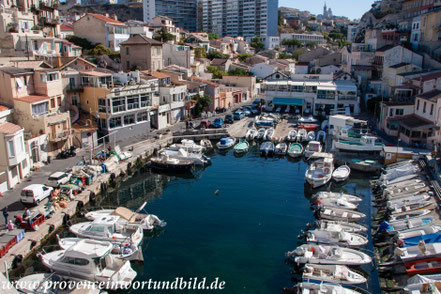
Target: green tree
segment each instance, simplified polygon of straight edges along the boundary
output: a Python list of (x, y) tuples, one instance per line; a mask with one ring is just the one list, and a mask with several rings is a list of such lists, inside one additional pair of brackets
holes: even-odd
[(153, 36), (153, 40), (154, 39), (161, 42), (165, 42), (175, 40), (175, 36), (167, 31), (165, 27), (162, 27), (159, 32), (155, 35)]
[(219, 39), (219, 35), (215, 33), (208, 33), (208, 36), (209, 40)]
[(92, 49), (94, 46), (91, 42), (84, 38), (81, 38), (73, 35), (69, 35), (65, 38), (70, 42), (71, 42), (76, 45), (81, 47), (84, 49)]
[(255, 49), (255, 51), (256, 53), (264, 49), (264, 44), (261, 40), (260, 37), (255, 37), (251, 40), (250, 45), (251, 46)]
[(228, 75), (237, 76), (249, 76), (251, 75), (247, 70), (239, 68), (236, 68), (228, 71)]
[(216, 58), (219, 59), (228, 59), (229, 57), (229, 55), (223, 54), (217, 51), (211, 51), (205, 56), (209, 59), (212, 60)]
[(245, 62), (247, 58), (254, 56), (251, 54), (245, 53), (241, 53), (243, 54), (238, 54), (237, 58), (238, 56), (238, 58), (241, 62)]
[(279, 53), (279, 58), (282, 59), (290, 59), (295, 57), (293, 55), (282, 52)]
[(216, 67), (212, 66), (207, 66), (207, 71), (213, 74), (213, 79), (220, 79), (223, 77), (221, 76), (227, 75), (227, 73), (223, 71)]
[(201, 47), (194, 49), (195, 53), (195, 58), (206, 58), (207, 56), (207, 54), (205, 48)]
[(87, 50), (85, 50), (85, 55), (91, 55), (96, 56), (107, 55), (111, 57), (115, 57), (119, 56), (119, 52), (114, 51), (101, 44), (99, 44), (94, 47), (94, 48)]
[(206, 94), (202, 96), (198, 94), (198, 95), (195, 96), (196, 101), (197, 101), (194, 107), (194, 113), (195, 117), (200, 117), (201, 114), (203, 110), (211, 105), (212, 101), (211, 102), (211, 97), (207, 95)]
[(310, 47), (314, 48), (317, 47), (318, 44), (316, 42), (310, 41), (311, 42), (307, 42), (305, 45), (306, 47)]
[(284, 24), (284, 18), (281, 12), (279, 10), (278, 12), (278, 24), (279, 26), (283, 26)]
[(295, 46), (299, 47), (303, 45), (302, 44), (299, 40), (295, 39), (285, 39), (282, 41), (282, 45), (291, 46)]

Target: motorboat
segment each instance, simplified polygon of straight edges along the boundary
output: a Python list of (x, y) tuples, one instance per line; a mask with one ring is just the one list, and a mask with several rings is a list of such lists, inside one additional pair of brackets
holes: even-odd
[(341, 285), (324, 283), (315, 283), (303, 282), (294, 286), (295, 291), (297, 291), (296, 293), (320, 294), (361, 294), (360, 292), (350, 289), (342, 287)]
[(353, 249), (336, 246), (328, 245), (314, 244), (310, 243), (308, 244), (304, 244), (298, 247), (294, 250), (286, 253), (287, 258), (294, 257), (294, 261), (298, 264), (317, 264), (340, 265), (348, 265), (355, 266), (359, 265), (368, 264), (372, 262), (372, 258), (368, 255), (360, 251)]
[(387, 173), (383, 173), (380, 177), (380, 181), (391, 180), (412, 174), (420, 172), (419, 171), (419, 167), (415, 165), (405, 165), (407, 166), (397, 168), (392, 170), (388, 170)]
[(315, 119), (312, 115), (308, 117), (302, 117), (298, 118), (298, 122), (301, 123), (315, 123), (319, 120)]
[(132, 268), (130, 261), (120, 259), (113, 257), (110, 253), (113, 249), (113, 245), (109, 242), (102, 242), (94, 240), (83, 239), (70, 248), (46, 253), (39, 254), (44, 265), (57, 274), (70, 280), (80, 281), (84, 280), (101, 283), (106, 287), (107, 285), (111, 289), (116, 289), (125, 287), (131, 283), (135, 278), (137, 274)]
[(357, 209), (358, 205), (358, 203), (355, 204), (347, 201), (343, 199), (339, 198), (326, 198), (322, 199), (317, 199), (315, 203), (315, 205), (320, 206), (334, 207), (338, 208), (349, 209), (353, 210)]
[(162, 156), (154, 157), (150, 159), (150, 167), (155, 170), (163, 171), (180, 172), (189, 172), (193, 170), (194, 166), (194, 161), (189, 159), (182, 159), (174, 158), (166, 156)]
[(349, 141), (341, 140), (335, 141), (335, 148), (344, 151), (367, 152), (380, 152), (383, 148), (384, 144), (378, 141), (377, 142), (377, 137), (371, 136), (363, 136), (357, 141)]
[(180, 144), (173, 144), (168, 147), (168, 149), (172, 150), (177, 151), (180, 149), (182, 149), (189, 153), (201, 153), (206, 149), (202, 146), (197, 144), (192, 140), (186, 139), (182, 139)]
[(299, 129), (297, 133), (296, 141), (299, 142), (303, 142), (307, 140), (307, 131), (304, 129)]
[(399, 231), (398, 236), (399, 239), (403, 239), (408, 238), (430, 234), (441, 232), (441, 226), (437, 225), (433, 225), (429, 224), (421, 227), (409, 229), (407, 230)]
[(248, 129), (246, 135), (246, 139), (250, 141), (254, 140), (258, 135), (259, 134), (256, 128), (253, 127), (253, 128)]
[(428, 201), (422, 201), (422, 202), (410, 204), (407, 204), (403, 206), (399, 206), (389, 207), (388, 208), (389, 213), (393, 214), (397, 214), (408, 213), (414, 211), (423, 209), (428, 207), (432, 205), (432, 202)]
[(400, 220), (396, 221), (386, 222), (389, 226), (389, 231), (394, 231), (403, 232), (405, 231), (423, 227), (429, 225), (433, 223), (435, 219), (433, 217), (429, 216), (423, 216), (421, 217), (416, 217), (418, 218)]
[(320, 218), (337, 221), (356, 222), (366, 217), (367, 216), (363, 213), (356, 211), (346, 209), (331, 207), (326, 207), (326, 206), (321, 208), (318, 212)]
[(342, 231), (353, 233), (357, 233), (366, 232), (367, 228), (364, 226), (359, 224), (353, 223), (336, 221), (324, 220), (319, 220), (315, 222), (314, 221), (313, 226), (314, 228), (322, 230), (335, 231)]
[(202, 152), (187, 152), (185, 149), (181, 148), (177, 149), (179, 150), (168, 149), (170, 148), (165, 148), (159, 152), (159, 156), (162, 156), (170, 158), (174, 158), (180, 160), (191, 160), (196, 165), (207, 165), (211, 163), (211, 159), (203, 154)]
[(249, 143), (245, 140), (241, 140), (239, 143), (234, 146), (234, 152), (237, 154), (243, 154), (247, 152), (248, 152), (249, 148)]
[(278, 143), (275, 148), (275, 155), (283, 156), (284, 155), (287, 153), (288, 145), (286, 143), (280, 142), (282, 143)]
[(219, 150), (223, 150), (228, 149), (234, 146), (236, 142), (236, 138), (232, 137), (228, 137), (224, 138), (221, 138), (219, 142), (217, 143), (217, 147)]
[(441, 233), (437, 232), (435, 233), (434, 233), (422, 235), (411, 237), (401, 239), (403, 246), (401, 247), (405, 247), (416, 246), (421, 242), (424, 242), (424, 244), (438, 243), (441, 242)]
[(359, 197), (354, 195), (340, 192), (333, 192), (321, 191), (313, 195), (313, 198), (317, 200), (327, 199), (328, 198), (332, 198), (341, 199), (351, 203), (358, 203), (362, 201), (362, 198)]
[(298, 126), (298, 129), (305, 129), (306, 132), (313, 131), (314, 131), (319, 128), (319, 125), (315, 124), (309, 124), (303, 123)]
[(156, 215), (138, 212), (144, 208), (146, 201), (140, 208), (135, 211), (129, 209), (124, 207), (118, 207), (114, 209), (103, 209), (89, 212), (85, 214), (86, 218), (91, 221), (105, 217), (109, 216), (114, 215), (118, 216), (125, 220), (131, 224), (138, 225), (144, 230), (152, 230), (156, 227), (164, 227), (166, 224), (166, 222), (159, 219)]
[(420, 194), (414, 195), (407, 197), (400, 198), (387, 201), (387, 207), (402, 207), (408, 205), (426, 201), (430, 199), (431, 196), (427, 194), (423, 193), (425, 194)]
[(333, 169), (334, 171), (333, 158), (324, 158), (314, 161), (310, 166), (305, 173), (305, 177), (306, 181), (310, 184), (312, 188), (317, 188), (326, 184), (331, 180)]
[(213, 146), (210, 140), (208, 139), (203, 139), (200, 141), (200, 145), (203, 147), (204, 147), (205, 150), (208, 150), (213, 148)]
[(397, 183), (418, 178), (420, 175), (417, 173), (414, 173), (406, 175), (391, 180), (387, 180), (379, 181), (380, 185), (380, 186), (387, 187)]
[[(412, 261), (420, 260), (440, 256), (441, 252), (441, 243), (424, 244), (424, 242), (422, 242), (416, 246), (406, 247), (399, 247), (395, 248), (394, 255), (395, 259), (399, 260), (405, 263)], [(381, 266), (387, 266), (394, 263), (392, 260), (391, 262), (386, 262), (379, 265)]]
[(270, 128), (266, 130), (265, 135), (265, 140), (270, 141), (272, 140), (275, 132), (275, 129), (274, 128)]
[(323, 283), (336, 283), (346, 285), (350, 285), (363, 284), (367, 282), (367, 279), (362, 275), (350, 269), (346, 266), (342, 265), (332, 265), (310, 264), (306, 264), (304, 271), (302, 275), (302, 279), (309, 282), (318, 284)]
[(71, 225), (69, 228), (70, 232), (81, 238), (86, 238), (104, 241), (109, 241), (116, 244), (124, 244), (129, 243), (138, 247), (142, 241), (143, 237), (143, 231), (141, 227), (130, 223), (126, 220), (117, 215), (109, 215), (100, 217), (90, 222), (83, 222)]
[(322, 152), (322, 146), (320, 142), (318, 141), (310, 141), (307, 145), (304, 152), (305, 157), (308, 158), (314, 154), (316, 152)]
[(260, 140), (264, 140), (265, 138), (266, 129), (265, 128), (261, 128), (258, 130), (258, 134), (256, 138)]
[(269, 114), (263, 114), (259, 116), (256, 116), (254, 124), (259, 127), (273, 127), (277, 124), (278, 120), (277, 118)]
[(404, 289), (407, 293), (427, 294), (440, 293), (441, 289), (441, 274), (423, 275), (417, 274), (407, 280), (407, 284)]
[(326, 132), (322, 130), (320, 130), (317, 132), (316, 141), (322, 142), (325, 142), (326, 138)]
[(343, 165), (334, 170), (334, 171), (332, 175), (333, 179), (337, 182), (341, 182), (347, 180), (349, 177), (351, 170), (349, 166), (345, 164), (346, 165)]
[(287, 140), (288, 142), (292, 142), (296, 141), (297, 137), (297, 130), (293, 129), (295, 130), (291, 130), (288, 134), (287, 136)]
[(309, 131), (307, 134), (307, 140), (308, 142), (311, 141), (315, 140), (316, 136), (314, 131)]
[(316, 229), (317, 230), (306, 231), (306, 241), (310, 243), (316, 243), (337, 245), (347, 247), (358, 247), (366, 245), (368, 242), (367, 238), (359, 234), (340, 231), (339, 232), (335, 231), (320, 230)]
[(303, 148), (302, 144), (298, 143), (291, 143), (288, 150), (288, 156), (295, 158), (299, 157), (303, 155)]
[(389, 222), (393, 223), (394, 222), (396, 221), (407, 220), (418, 218), (424, 216), (432, 212), (428, 209), (420, 209), (422, 210), (417, 210), (409, 212), (402, 213), (389, 216)]
[(263, 156), (272, 156), (274, 154), (275, 150), (274, 144), (271, 142), (263, 142), (260, 146), (260, 155)]

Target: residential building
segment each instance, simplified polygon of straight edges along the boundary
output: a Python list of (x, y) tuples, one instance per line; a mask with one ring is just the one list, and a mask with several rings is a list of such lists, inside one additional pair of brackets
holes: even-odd
[[(248, 99), (252, 99), (256, 98), (258, 94), (258, 90), (256, 81), (256, 77), (248, 76), (239, 76), (225, 75), (227, 76), (222, 76), (222, 79), (218, 81), (226, 86), (233, 87), (237, 87), (246, 88), (249, 94), (246, 98)], [(242, 97), (242, 102), (246, 101), (245, 97)]]
[(240, 0), (202, 0), (202, 30), (208, 32), (217, 34), (220, 36), (242, 36), (248, 39), (257, 36), (277, 36), (278, 6), (278, 0), (262, 0), (258, 1)]
[(211, 98), (211, 102), (210, 106), (205, 110), (212, 112), (213, 112), (218, 108), (228, 107), (224, 100), (221, 100), (220, 93), (220, 86), (219, 84), (212, 81), (207, 80), (196, 77), (192, 76), (194, 77), (191, 77), (191, 81), (198, 83), (205, 86), (205, 94), (209, 96)]
[(262, 41), (265, 45), (264, 49), (276, 49), (280, 48), (280, 37), (276, 36), (271, 36), (265, 37), (267, 36), (263, 37), (262, 36)]
[(441, 56), (441, 10), (440, 5), (438, 8), (426, 13), (421, 15), (421, 22), (420, 37), (418, 47), (419, 50), (423, 51), (440, 60)]
[(347, 35), (347, 42), (355, 43), (356, 37), (358, 33), (359, 28), (359, 24), (357, 23), (353, 23), (349, 25), (348, 24)]
[(403, 117), (407, 117), (414, 114), (414, 101), (411, 99), (393, 99), (390, 101), (385, 101), (381, 103), (380, 128), (382, 130), (387, 134), (394, 137), (398, 137), (398, 133), (400, 126), (400, 122), (402, 121)]
[(411, 33), (410, 42), (415, 50), (418, 49), (418, 45), (421, 40), (421, 32), (422, 28), (421, 23), (421, 16), (417, 16), (413, 18), (411, 29)]
[(121, 64), (124, 71), (128, 71), (134, 68), (138, 68), (142, 70), (149, 70), (154, 71), (159, 70), (163, 68), (163, 56), (162, 43), (153, 39), (151, 39), (141, 35), (135, 35), (124, 42), (120, 44), (121, 48), (120, 55), (121, 53)]
[(138, 34), (142, 35), (148, 38), (153, 38), (153, 33), (154, 35), (155, 28), (153, 28), (147, 23), (140, 21), (134, 20), (130, 20), (126, 22), (127, 27), (128, 25), (128, 30), (131, 37)]
[(160, 15), (156, 15), (158, 16), (153, 17), (150, 27), (154, 29), (157, 34), (160, 30), (164, 30), (168, 33), (174, 36), (174, 40), (170, 41), (173, 42), (179, 42), (181, 38), (181, 29), (174, 24), (172, 19), (168, 17)]
[(167, 17), (173, 21), (177, 27), (183, 28), (185, 30), (195, 32), (198, 30), (197, 25), (197, 0), (179, 0), (175, 1), (167, 0), (143, 0), (143, 18), (144, 22), (152, 23), (153, 18), (156, 16), (163, 16)]
[(130, 38), (128, 26), (117, 20), (115, 15), (111, 18), (105, 15), (90, 13), (88, 13), (78, 20), (74, 22), (73, 27), (75, 36), (87, 39), (94, 44), (101, 44), (115, 51), (120, 51), (120, 44)]
[(199, 47), (204, 48), (206, 52), (208, 52), (210, 47), (210, 42), (208, 36), (208, 34), (206, 33), (200, 32), (202, 33), (193, 33), (187, 34), (185, 41), (185, 43), (192, 45), (192, 47)]
[(60, 38), (61, 38), (65, 39), (67, 36), (75, 34), (74, 33), (73, 28), (70, 26), (64, 25), (60, 25)]
[(434, 6), (434, 4), (435, 0), (404, 0), (403, 2), (402, 0), (402, 5), (401, 14), (406, 18), (411, 18), (422, 14), (423, 13), (427, 12), (430, 8)]
[(230, 70), (230, 67), (233, 62), (231, 59), (226, 59), (216, 58), (211, 61), (210, 66), (212, 66), (217, 68), (220, 70), (227, 72)]
[(251, 74), (256, 77), (260, 79), (263, 79), (279, 70), (276, 64), (261, 63), (253, 66), (250, 69)]
[(162, 50), (163, 65), (168, 66), (173, 64), (187, 68), (191, 68), (191, 66), (195, 64), (194, 55), (194, 50), (192, 50), (190, 46), (178, 45), (168, 43), (164, 43), (162, 47), (163, 51)]
[(309, 43), (312, 42), (317, 43), (317, 45), (322, 45), (326, 44), (326, 40), (322, 34), (312, 34), (292, 33), (283, 33), (281, 34), (280, 35), (280, 41), (283, 46), (283, 40), (290, 40), (294, 39), (299, 41), (303, 44)]
[(29, 156), (25, 149), (24, 140), (24, 130), (22, 127), (11, 122), (11, 120), (13, 110), (0, 104), (0, 193), (2, 193), (9, 189), (12, 189), (15, 185), (19, 183), (29, 174), (30, 170)]

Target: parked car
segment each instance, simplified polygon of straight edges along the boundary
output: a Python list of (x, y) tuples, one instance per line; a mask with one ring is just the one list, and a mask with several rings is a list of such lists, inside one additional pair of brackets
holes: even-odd
[(217, 107), (215, 110), (216, 113), (222, 113), (227, 111), (227, 110), (224, 106), (223, 108)]
[(225, 116), (225, 120), (224, 122), (228, 124), (233, 124), (234, 122), (234, 118), (232, 114), (228, 114)]
[(261, 99), (258, 99), (258, 98), (254, 100), (252, 104), (253, 106), (257, 106), (259, 103)]
[(245, 116), (247, 117), (251, 117), (252, 115), (251, 111), (247, 109), (246, 109), (243, 111)]
[(199, 126), (199, 128), (209, 128), (211, 124), (212, 123), (208, 120), (202, 120)]
[(28, 186), (23, 189), (20, 196), (20, 200), (22, 203), (35, 204), (35, 205), (39, 203), (43, 200), (51, 195), (53, 191), (53, 188), (40, 184), (33, 184)]
[(234, 119), (236, 120), (240, 120), (245, 117), (245, 113), (243, 111), (239, 110), (239, 111), (234, 112)]
[(213, 121), (212, 126), (214, 128), (222, 128), (222, 127), (224, 124), (224, 120), (221, 118), (217, 118)]
[(54, 172), (48, 179), (47, 186), (53, 187), (55, 188), (65, 184), (68, 183), (71, 177), (71, 174), (66, 173), (62, 172)]

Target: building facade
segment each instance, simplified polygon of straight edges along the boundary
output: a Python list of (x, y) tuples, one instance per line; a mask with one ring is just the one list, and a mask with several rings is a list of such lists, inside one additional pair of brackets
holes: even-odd
[(184, 29), (188, 31), (195, 32), (197, 31), (197, 0), (143, 0), (143, 18), (144, 22), (152, 23), (153, 18), (156, 16), (165, 16), (173, 20), (176, 26)]
[(151, 39), (141, 35), (135, 35), (126, 41), (120, 44), (121, 48), (120, 55), (121, 53), (121, 64), (124, 71), (129, 71), (133, 68), (139, 67), (139, 69), (144, 70), (151, 70), (153, 71), (162, 69), (163, 63), (162, 43), (153, 39)]

